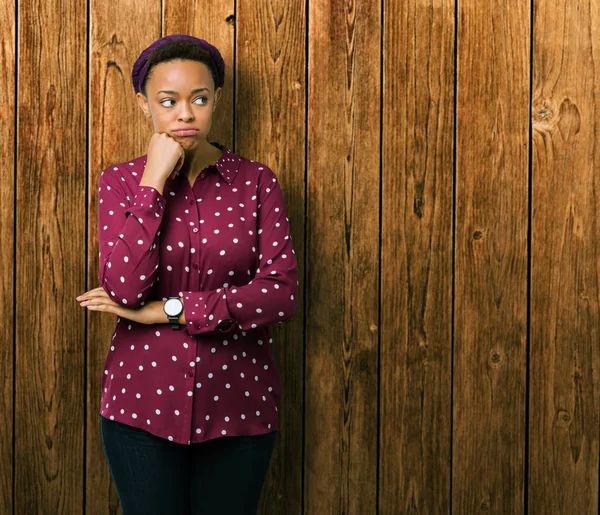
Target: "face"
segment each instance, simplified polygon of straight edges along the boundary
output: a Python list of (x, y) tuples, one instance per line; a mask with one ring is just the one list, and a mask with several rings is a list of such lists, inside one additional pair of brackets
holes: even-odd
[(222, 88), (215, 89), (213, 77), (207, 65), (196, 61), (186, 60), (175, 60), (175, 61), (159, 63), (152, 68), (146, 84), (146, 96), (141, 93), (137, 93), (137, 99), (140, 106), (146, 115), (152, 119), (155, 132), (168, 134), (181, 144), (185, 151), (192, 150), (207, 140), (212, 123), (212, 116), (221, 95)]

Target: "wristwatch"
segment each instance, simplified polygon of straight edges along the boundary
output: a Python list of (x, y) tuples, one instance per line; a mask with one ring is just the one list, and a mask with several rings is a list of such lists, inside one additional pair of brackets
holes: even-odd
[(180, 329), (180, 326), (178, 322), (179, 317), (183, 311), (184, 307), (182, 302), (179, 297), (171, 297), (163, 304), (163, 309), (168, 318), (168, 319), (171, 324), (173, 329)]

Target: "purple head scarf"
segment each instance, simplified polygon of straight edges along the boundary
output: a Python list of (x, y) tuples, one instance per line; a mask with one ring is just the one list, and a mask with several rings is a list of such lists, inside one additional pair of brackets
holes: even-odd
[(217, 48), (206, 41), (206, 40), (183, 34), (173, 34), (159, 39), (154, 42), (141, 53), (135, 62), (132, 69), (132, 81), (135, 93), (139, 93), (150, 68), (149, 56), (155, 50), (170, 41), (176, 40), (189, 41), (194, 43), (207, 51), (210, 56), (210, 66), (216, 78), (216, 87), (222, 87), (224, 83), (224, 75), (225, 67), (223, 59)]

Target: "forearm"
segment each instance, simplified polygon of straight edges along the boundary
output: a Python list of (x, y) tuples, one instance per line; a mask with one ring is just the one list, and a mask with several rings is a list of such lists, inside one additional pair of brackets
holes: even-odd
[(158, 192), (149, 187), (140, 186), (135, 197), (133, 205), (124, 209), (125, 203), (107, 195), (99, 208), (99, 242), (100, 248), (99, 279), (102, 286), (116, 302), (128, 307), (139, 307), (147, 297), (156, 279), (159, 257), (158, 242), (164, 209), (164, 200)]

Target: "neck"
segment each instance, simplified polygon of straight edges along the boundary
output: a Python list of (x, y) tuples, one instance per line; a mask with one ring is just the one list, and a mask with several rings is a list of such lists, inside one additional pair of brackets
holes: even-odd
[(189, 177), (189, 179), (195, 179), (206, 166), (213, 164), (217, 161), (221, 154), (221, 150), (215, 146), (211, 145), (208, 141), (204, 141), (201, 145), (190, 151), (186, 152), (183, 166), (180, 171)]

